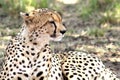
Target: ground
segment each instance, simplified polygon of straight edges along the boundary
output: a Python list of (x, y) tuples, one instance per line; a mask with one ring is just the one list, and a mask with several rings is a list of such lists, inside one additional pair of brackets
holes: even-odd
[[(120, 33), (120, 28), (119, 24), (115, 24), (105, 23), (102, 24), (98, 22), (102, 16), (95, 12), (91, 15), (89, 19), (85, 19), (81, 18), (80, 13), (81, 12), (75, 10), (77, 9), (73, 6), (75, 5), (65, 5), (67, 6), (63, 6), (63, 8), (61, 12), (63, 16), (63, 23), (65, 23), (67, 30), (67, 34), (66, 32), (65, 36), (62, 41), (58, 42), (51, 42), (52, 45), (51, 46), (55, 52), (68, 51), (70, 50), (85, 51), (89, 52), (90, 54), (93, 53), (103, 60), (103, 62), (106, 66), (107, 67), (113, 70), (117, 75), (120, 79)], [(5, 48), (10, 38), (11, 38), (16, 35), (17, 32), (19, 32), (20, 26), (20, 25), (22, 22), (21, 17), (11, 18), (11, 15), (8, 15), (1, 12), (4, 10), (0, 9), (0, 47), (0, 70), (2, 70), (3, 57)], [(19, 22), (21, 23), (18, 23)]]

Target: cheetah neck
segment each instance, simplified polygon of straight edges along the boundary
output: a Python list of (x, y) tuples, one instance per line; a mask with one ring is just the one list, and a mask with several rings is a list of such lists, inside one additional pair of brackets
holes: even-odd
[(42, 34), (38, 34), (40, 35), (38, 39), (36, 38), (30, 39), (30, 38), (29, 34), (32, 32), (28, 32), (30, 31), (26, 28), (24, 28), (20, 35), (22, 36), (22, 38), (23, 42), (25, 38), (25, 44), (30, 46), (34, 46), (36, 50), (37, 48), (38, 50), (38, 51), (42, 49), (42, 47), (43, 49), (45, 45), (48, 44), (49, 44), (50, 39), (48, 35)]
[[(31, 56), (31, 60), (32, 60), (36, 59), (39, 54), (41, 57), (44, 56), (52, 55), (52, 52), (50, 51), (52, 51), (49, 44), (49, 39), (46, 39), (49, 37), (47, 35), (43, 35), (41, 34), (40, 38), (34, 41), (34, 40), (31, 41), (29, 37), (29, 33), (27, 29), (23, 29), (19, 35), (18, 36), (18, 41), (16, 42), (19, 42), (23, 44), (24, 46), (25, 44), (25, 48), (22, 48), (22, 45), (21, 48), (24, 49), (24, 54), (27, 58), (27, 56)], [(25, 51), (29, 51), (29, 55), (25, 53), (27, 52)], [(47, 57), (46, 58), (47, 60)]]

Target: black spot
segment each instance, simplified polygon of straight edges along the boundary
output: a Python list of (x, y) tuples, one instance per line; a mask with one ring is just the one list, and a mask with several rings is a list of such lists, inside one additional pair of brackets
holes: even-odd
[(22, 80), (19, 76), (17, 79), (18, 80)]
[(12, 54), (10, 51), (10, 56)]
[(74, 59), (72, 62), (75, 63)]
[(6, 75), (9, 76), (9, 74)]
[(46, 49), (44, 49), (43, 52), (46, 52)]
[(25, 54), (21, 53), (22, 56), (25, 56), (23, 55)]
[(69, 69), (64, 69), (65, 71), (69, 71)]
[(53, 75), (50, 76), (53, 77)]
[(115, 80), (116, 80), (116, 78), (112, 79)]
[(55, 74), (55, 71), (53, 71), (53, 74)]
[(36, 53), (31, 53), (32, 56), (36, 55), (34, 54)]
[(9, 66), (10, 67), (12, 67), (11, 63)]
[[(22, 44), (20, 41), (20, 46)], [(19, 44), (18, 45), (19, 47)]]
[(42, 77), (38, 80), (43, 80), (45, 78), (43, 77)]
[(22, 59), (22, 63), (25, 63), (24, 59), (23, 61)]
[(26, 51), (27, 54), (30, 54), (28, 53), (30, 52)]
[(66, 77), (69, 73), (70, 72), (66, 72)]
[(33, 70), (36, 71), (37, 71), (37, 67), (36, 69)]
[(21, 56), (17, 55), (18, 58)]
[[(42, 75), (44, 73), (41, 71), (39, 72), (38, 72), (36, 76), (38, 77)], [(42, 79), (41, 79), (39, 80), (44, 80)], [(42, 77), (41, 76), (41, 78), (42, 78)], [(43, 78), (44, 78), (44, 77), (43, 76)]]
[(73, 78), (73, 75), (70, 75), (70, 78)]
[(28, 77), (28, 74), (24, 74), (25, 77)]
[(95, 77), (94, 80), (97, 80), (97, 77)]
[(32, 42), (32, 40), (28, 40), (31, 42)]
[(58, 80), (58, 77), (56, 77), (56, 80)]
[(79, 63), (82, 63), (82, 61), (79, 61)]
[(34, 42), (33, 45), (37, 45), (38, 44)]
[(83, 65), (87, 66), (89, 64), (86, 63)]
[(10, 69), (10, 71), (13, 71), (13, 69)]
[(16, 68), (19, 68), (17, 65)]
[(16, 75), (16, 72), (13, 72), (13, 75)]
[(72, 73), (75, 75), (77, 75), (77, 73)]
[(46, 66), (49, 67), (49, 64)]
[(81, 65), (78, 65), (78, 67), (81, 67)]
[(94, 63), (91, 63), (92, 66), (94, 66)]
[(86, 78), (88, 75), (89, 74), (85, 74)]
[(85, 60), (86, 60), (86, 58), (82, 58)]
[(11, 80), (9, 78), (6, 80)]
[(45, 57), (46, 56), (43, 56), (43, 60)]
[(44, 66), (45, 66), (45, 64), (41, 65)]
[(24, 47), (26, 46), (22, 45), (23, 48), (26, 48)]
[(36, 80), (34, 78), (31, 80)]
[(31, 50), (34, 50), (34, 48), (31, 48)]
[(10, 77), (13, 78), (13, 76)]
[(58, 74), (59, 78), (61, 75), (59, 72)]
[(20, 61), (19, 64), (22, 64)]
[(6, 75), (6, 72), (4, 72), (4, 75)]
[(12, 62), (12, 60), (9, 61)]
[(90, 59), (91, 62), (94, 60)]
[(82, 78), (82, 80), (85, 80), (85, 78)]
[(24, 66), (23, 64), (23, 68), (26, 68), (25, 64)]
[(71, 70), (75, 71), (77, 69), (74, 68)]
[(64, 73), (62, 73), (63, 77), (63, 80), (68, 80), (68, 78), (65, 74), (64, 76)]
[(36, 34), (36, 37), (38, 37), (38, 34)]
[(91, 73), (91, 71), (87, 71), (90, 73)]
[(89, 67), (89, 69), (92, 69), (92, 67)]
[(6, 69), (7, 70), (8, 70), (7, 66)]
[(86, 68), (83, 68), (83, 70), (86, 70)]
[(49, 45), (47, 44), (46, 44), (45, 47)]
[(18, 50), (21, 52), (22, 52), (22, 50)]
[(81, 80), (78, 78), (77, 76), (77, 80)]
[(39, 64), (37, 67), (41, 67)]
[(67, 68), (70, 66), (65, 66)]

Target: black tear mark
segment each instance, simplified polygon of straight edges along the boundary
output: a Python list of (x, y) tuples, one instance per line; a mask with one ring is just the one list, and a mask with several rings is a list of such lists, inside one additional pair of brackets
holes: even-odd
[(52, 35), (50, 36), (52, 37), (56, 37), (56, 31), (57, 27), (54, 21), (50, 21), (50, 23), (52, 23), (54, 25), (55, 29)]

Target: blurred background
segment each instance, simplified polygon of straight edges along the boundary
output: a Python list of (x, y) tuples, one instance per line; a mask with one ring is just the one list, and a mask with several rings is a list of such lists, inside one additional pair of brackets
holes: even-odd
[(120, 0), (0, 0), (0, 65), (2, 65), (2, 63), (4, 55), (5, 48), (11, 38), (15, 36), (19, 31), (21, 27), (22, 21), (22, 20), (19, 14), (21, 12), (26, 12), (39, 8), (50, 8), (56, 10), (61, 13), (61, 14), (63, 18), (63, 22), (66, 26), (67, 30), (67, 32), (65, 36), (61, 42), (52, 42), (52, 43), (51, 47), (53, 48), (55, 52), (69, 51), (70, 50), (85, 51), (90, 53), (94, 53), (96, 55), (101, 58), (105, 65), (111, 69), (115, 70), (114, 71), (118, 76), (120, 79)]

